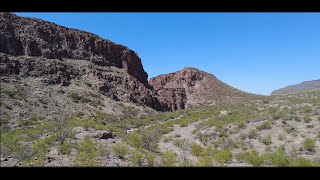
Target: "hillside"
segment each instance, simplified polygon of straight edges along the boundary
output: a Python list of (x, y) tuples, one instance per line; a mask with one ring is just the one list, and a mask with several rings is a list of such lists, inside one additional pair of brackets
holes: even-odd
[(167, 103), (169, 109), (173, 110), (189, 108), (193, 107), (197, 107), (205, 105), (214, 105), (224, 103), (235, 103), (248, 98), (254, 95), (239, 90), (232, 87), (224, 83), (218, 79), (213, 75), (197, 69), (195, 68), (188, 67), (173, 73), (171, 73), (157, 76), (149, 80), (149, 84), (156, 90), (159, 95), (161, 100)]
[(320, 90), (320, 80), (315, 80), (311, 81), (306, 81), (299, 84), (293, 85), (288, 86), (277, 90), (272, 91), (271, 95), (277, 95), (292, 94), (305, 92), (317, 90)]
[(148, 75), (144, 70), (140, 59), (136, 53), (128, 48), (84, 31), (64, 27), (42, 20), (31, 18), (20, 17), (10, 13), (0, 13), (0, 63), (2, 114), (10, 114), (12, 126), (17, 125), (17, 120), (28, 119), (35, 115), (40, 114), (45, 117), (49, 117), (58, 115), (67, 116), (79, 112), (90, 112), (94, 113), (101, 111), (120, 116), (126, 109), (123, 103), (129, 103), (128, 106), (145, 111), (142, 107), (148, 107), (160, 111), (164, 111), (168, 109), (160, 103), (156, 93), (147, 82)]

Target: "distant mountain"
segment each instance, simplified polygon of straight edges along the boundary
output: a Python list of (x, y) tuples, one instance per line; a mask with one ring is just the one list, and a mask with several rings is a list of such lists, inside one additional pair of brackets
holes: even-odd
[(272, 91), (271, 95), (278, 95), (293, 94), (305, 92), (310, 91), (316, 90), (320, 90), (320, 78), (319, 80), (307, 81), (303, 82), (299, 84), (287, 86), (283, 88), (276, 90)]
[(251, 94), (241, 91), (230, 86), (221, 81), (213, 75), (197, 69), (192, 67), (188, 67), (173, 73), (171, 73), (157, 76), (149, 80), (149, 84), (156, 90), (160, 97), (160, 101), (167, 103), (169, 110), (174, 111), (178, 109), (182, 109), (201, 106), (202, 105), (212, 105), (222, 103), (230, 103), (237, 102), (251, 95)]

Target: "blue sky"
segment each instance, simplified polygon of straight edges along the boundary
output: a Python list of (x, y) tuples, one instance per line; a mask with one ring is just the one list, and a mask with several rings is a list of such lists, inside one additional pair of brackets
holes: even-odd
[(268, 95), (275, 89), (309, 80), (320, 79), (320, 13), (16, 13), (17, 15), (40, 18), (57, 24), (88, 31), (115, 42), (124, 45), (137, 52), (141, 59), (145, 70), (150, 78), (157, 75), (176, 71), (188, 66), (194, 67), (213, 74), (221, 80), (239, 89), (253, 93)]

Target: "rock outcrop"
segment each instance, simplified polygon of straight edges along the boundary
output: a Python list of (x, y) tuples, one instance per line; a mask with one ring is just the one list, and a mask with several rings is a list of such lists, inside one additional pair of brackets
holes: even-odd
[(65, 27), (49, 22), (33, 18), (20, 17), (10, 13), (0, 13), (0, 67), (2, 80), (9, 76), (17, 75), (20, 77), (33, 77), (42, 78), (42, 82), (48, 85), (56, 85), (69, 86), (75, 79), (79, 79), (84, 76), (92, 77), (90, 84), (106, 95), (114, 100), (128, 101), (148, 106), (157, 110), (167, 110), (167, 108), (162, 106), (158, 99), (157, 94), (148, 83), (148, 76), (142, 67), (141, 60), (135, 52), (122, 45), (101, 38), (96, 35), (83, 31)]
[(169, 109), (173, 111), (180, 109), (202, 106), (200, 105), (212, 105), (222, 103), (231, 103), (240, 101), (249, 96), (250, 94), (236, 89), (224, 83), (218, 79), (213, 75), (197, 69), (188, 67), (174, 73), (162, 75), (157, 76), (149, 80), (149, 84), (157, 91), (160, 96), (160, 100), (166, 103)]
[(276, 90), (272, 91), (271, 95), (280, 95), (293, 94), (306, 92), (311, 91), (320, 90), (320, 80), (315, 80), (311, 81), (306, 81), (299, 84), (287, 86), (283, 88)]

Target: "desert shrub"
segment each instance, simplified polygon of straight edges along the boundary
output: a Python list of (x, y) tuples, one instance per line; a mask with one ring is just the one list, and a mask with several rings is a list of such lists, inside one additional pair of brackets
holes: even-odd
[(304, 122), (307, 123), (311, 122), (312, 118), (311, 120), (310, 116), (306, 115), (303, 117)]
[(172, 136), (165, 136), (163, 139), (164, 142), (170, 142), (168, 141), (172, 140)]
[(57, 137), (58, 142), (61, 144), (63, 144), (65, 140), (69, 137), (71, 137), (73, 133), (71, 128), (68, 124), (68, 120), (64, 118), (58, 117), (56, 117), (53, 121), (54, 130), (53, 131)]
[(197, 166), (206, 167), (212, 166), (213, 162), (213, 158), (210, 156), (203, 156), (199, 157), (199, 158), (196, 164)]
[(284, 134), (279, 134), (278, 137), (279, 142), (280, 141), (284, 140), (285, 136)]
[(135, 133), (137, 132), (131, 132), (133, 133), (129, 133), (127, 139), (128, 142), (134, 147), (138, 149), (140, 149), (144, 147), (144, 142), (143, 142), (141, 134)]
[(311, 113), (312, 112), (312, 108), (309, 106), (304, 106), (299, 109), (304, 113)]
[(256, 139), (258, 135), (257, 131), (253, 129), (249, 132), (248, 137), (251, 139)]
[(214, 158), (215, 162), (216, 162), (221, 165), (222, 165), (230, 161), (231, 159), (232, 161), (232, 154), (230, 150), (226, 149), (222, 150), (216, 150), (215, 155), (214, 153)]
[(259, 126), (256, 127), (257, 130), (264, 130), (271, 129), (271, 125), (270, 121), (266, 121), (264, 122)]
[(68, 97), (70, 97), (73, 101), (73, 102), (77, 103), (81, 102), (86, 103), (91, 102), (91, 100), (85, 97), (81, 96), (77, 93), (73, 91), (72, 91), (68, 93)]
[(0, 121), (1, 126), (7, 124), (7, 123), (10, 119), (10, 115), (5, 114), (1, 116)]
[(290, 166), (301, 167), (306, 167), (313, 166), (313, 163), (309, 160), (302, 157), (300, 157), (290, 162)]
[(147, 166), (151, 167), (155, 166), (155, 163), (156, 155), (153, 154), (153, 153), (146, 151), (144, 157), (145, 155), (145, 160), (147, 164)]
[(203, 154), (204, 148), (203, 147), (195, 143), (191, 146), (191, 154), (198, 157), (201, 156), (202, 152)]
[(19, 88), (16, 90), (1, 90), (1, 93), (7, 94), (9, 97), (14, 98), (21, 99), (25, 99), (26, 95), (23, 91), (23, 89)]
[(184, 127), (188, 126), (189, 122), (190, 121), (183, 121), (179, 122), (179, 125), (182, 127)]
[(277, 120), (283, 117), (284, 117), (284, 113), (280, 112), (277, 112), (273, 114), (272, 117), (274, 120)]
[(315, 141), (309, 138), (307, 138), (303, 141), (303, 145), (306, 150), (313, 152), (315, 151)]
[(244, 140), (249, 136), (246, 134), (241, 132), (240, 134), (240, 138), (243, 140)]
[(259, 154), (256, 150), (253, 150), (249, 152), (240, 153), (237, 157), (238, 160), (243, 160), (248, 163), (254, 166), (261, 166), (264, 162), (264, 158), (261, 156)]
[(175, 152), (171, 151), (166, 151), (166, 153), (165, 151), (161, 157), (162, 166), (167, 166), (165, 167), (174, 166), (177, 160), (177, 156)]
[(142, 166), (144, 162), (144, 155), (141, 151), (135, 150), (133, 150), (132, 152), (131, 150), (130, 161), (132, 164), (132, 165), (137, 166)]
[(246, 123), (244, 122), (240, 122), (237, 127), (240, 129), (244, 129), (246, 127)]
[(58, 148), (59, 153), (69, 155), (71, 151), (71, 144), (68, 142), (67, 141), (63, 142), (61, 145), (60, 143), (59, 150)]
[(289, 134), (295, 131), (295, 128), (291, 126), (289, 126), (285, 128), (286, 133)]
[(289, 156), (285, 153), (284, 149), (285, 148), (281, 146), (281, 147), (278, 148), (277, 151), (270, 154), (268, 154), (264, 155), (264, 157), (268, 163), (272, 165), (281, 167), (285, 166), (289, 166), (290, 162), (290, 160)]
[(34, 155), (33, 149), (31, 145), (27, 144), (29, 145), (20, 146), (16, 147), (15, 156), (15, 157), (19, 162), (24, 161), (26, 161), (31, 160), (31, 159)]
[(187, 140), (185, 139), (177, 139), (172, 143), (175, 145), (180, 148), (181, 148), (187, 144), (188, 144)]
[(268, 146), (265, 146), (265, 151), (270, 152), (272, 151), (272, 147), (270, 145), (266, 145)]
[(267, 135), (269, 136), (264, 137), (263, 136), (260, 140), (260, 142), (266, 145), (271, 145), (272, 144), (272, 140), (271, 135)]
[(102, 162), (98, 160), (99, 151), (96, 143), (87, 136), (86, 136), (83, 141), (79, 144), (78, 144), (77, 148), (76, 165), (81, 166), (94, 166), (101, 165), (102, 163)]
[(21, 106), (21, 104), (19, 100), (14, 99), (13, 101), (13, 105), (17, 106)]
[(144, 144), (144, 148), (147, 150), (154, 152), (156, 152), (156, 151), (158, 147), (158, 142), (162, 134), (161, 129), (155, 128), (156, 129), (148, 130), (141, 130), (142, 140)]
[(123, 143), (118, 143), (112, 146), (112, 148), (113, 151), (116, 155), (117, 156), (121, 159), (124, 159), (128, 152), (128, 148), (127, 145), (126, 145)]

